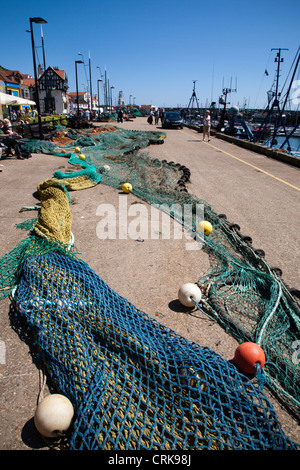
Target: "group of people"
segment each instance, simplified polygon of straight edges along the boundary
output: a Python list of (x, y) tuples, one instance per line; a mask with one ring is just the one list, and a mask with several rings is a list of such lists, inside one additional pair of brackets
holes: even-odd
[(80, 109), (78, 114), (77, 112), (73, 113), (73, 115), (77, 115), (80, 119), (83, 119), (89, 122), (91, 122), (95, 119), (96, 119), (98, 112), (95, 110), (92, 111), (88, 109), (84, 110)]
[(153, 124), (153, 120), (154, 118), (155, 125), (159, 125), (158, 124), (160, 118), (162, 124), (162, 118), (163, 120), (164, 113), (163, 109), (156, 109), (154, 112), (151, 110), (147, 119), (147, 122), (151, 125)]
[(7, 153), (5, 157), (2, 155), (2, 159), (13, 155), (12, 150), (14, 150), (17, 159), (22, 159), (31, 157), (31, 154), (27, 152), (23, 152), (21, 143), (17, 140), (23, 137), (12, 130), (10, 121), (8, 119), (4, 119), (0, 121), (0, 144), (2, 143), (7, 149)]
[(123, 123), (123, 120), (127, 121), (131, 121), (132, 120), (132, 116), (130, 108), (119, 108), (121, 109), (117, 110), (117, 122), (119, 122)]

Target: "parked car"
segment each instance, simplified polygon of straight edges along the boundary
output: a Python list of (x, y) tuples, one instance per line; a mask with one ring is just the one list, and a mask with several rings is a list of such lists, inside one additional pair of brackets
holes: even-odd
[(183, 119), (179, 113), (177, 112), (166, 112), (163, 118), (162, 123), (162, 127), (165, 128), (171, 128), (180, 127), (182, 130), (183, 126)]

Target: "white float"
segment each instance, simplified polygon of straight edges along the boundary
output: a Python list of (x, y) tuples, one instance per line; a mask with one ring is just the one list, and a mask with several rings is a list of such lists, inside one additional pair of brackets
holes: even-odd
[(73, 405), (69, 399), (63, 395), (59, 394), (53, 394), (44, 398), (37, 406), (34, 417), (34, 423), (39, 433), (45, 437), (54, 438), (61, 436), (69, 429), (74, 415)]
[(181, 304), (187, 307), (190, 307), (195, 306), (195, 302), (199, 303), (202, 297), (202, 294), (200, 289), (196, 284), (192, 283), (187, 283), (183, 285), (179, 289), (178, 293), (178, 297)]

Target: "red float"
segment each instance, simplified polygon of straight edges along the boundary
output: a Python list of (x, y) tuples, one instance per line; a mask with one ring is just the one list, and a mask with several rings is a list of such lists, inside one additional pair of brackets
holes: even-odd
[(260, 346), (255, 343), (251, 342), (245, 342), (238, 346), (235, 352), (234, 361), (237, 367), (244, 372), (248, 374), (254, 374), (256, 370), (256, 364), (258, 363), (261, 369), (264, 366), (266, 359), (264, 352)]

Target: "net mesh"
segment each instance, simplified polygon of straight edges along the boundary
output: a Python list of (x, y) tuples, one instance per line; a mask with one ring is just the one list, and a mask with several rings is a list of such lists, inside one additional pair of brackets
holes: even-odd
[(257, 388), (231, 364), (212, 351), (192, 343), (161, 325), (116, 293), (93, 271), (84, 262), (55, 253), (27, 258), (24, 264), (21, 279), (15, 297), (15, 303), (18, 310), (25, 318), (28, 325), (35, 333), (35, 345), (41, 360), (46, 364), (48, 374), (61, 392), (70, 398), (76, 411), (71, 441), (71, 449), (112, 449), (270, 449), (274, 448), (291, 449), (293, 445), (281, 430), (272, 407), (261, 390)]
[[(231, 364), (212, 351), (190, 342), (156, 322), (109, 288), (78, 256), (71, 245), (71, 216), (69, 192), (102, 183), (118, 188), (127, 180), (132, 184), (134, 194), (150, 204), (162, 204), (167, 213), (184, 225), (182, 207), (192, 207), (188, 228), (196, 242), (201, 239), (211, 261), (210, 268), (197, 282), (203, 293), (201, 308), (240, 342), (253, 341), (261, 345), (268, 359), (261, 377), (295, 414), (299, 415), (299, 369), (293, 361), (293, 344), (299, 340), (299, 305), (285, 284), (270, 268), (265, 260), (226, 218), (217, 215), (208, 203), (188, 193), (186, 185), (190, 177), (190, 170), (179, 164), (151, 159), (145, 149), (149, 144), (163, 144), (165, 136), (158, 132), (125, 131), (116, 127), (105, 132), (67, 130), (72, 140), (68, 143), (24, 141), (29, 151), (66, 157), (71, 164), (80, 165), (80, 170), (73, 173), (54, 172), (54, 177), (38, 186), (42, 203), (39, 215), (20, 228), (31, 228), (30, 235), (0, 260), (0, 295), (5, 298), (15, 287), (14, 303), (35, 335), (35, 343), (41, 359), (58, 390), (68, 396), (74, 405), (76, 418), (73, 427), (70, 446), (77, 449), (204, 449), (251, 449), (296, 448), (280, 428), (272, 406), (264, 394), (263, 387), (255, 385)], [(209, 237), (196, 232), (198, 204), (204, 205), (204, 216), (214, 227)], [(80, 149), (86, 160), (80, 160), (75, 152), (80, 140), (85, 146)]]

